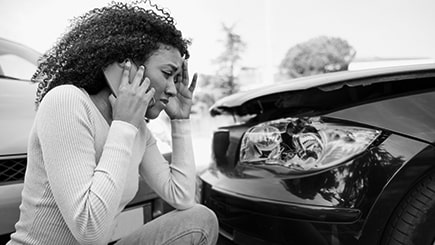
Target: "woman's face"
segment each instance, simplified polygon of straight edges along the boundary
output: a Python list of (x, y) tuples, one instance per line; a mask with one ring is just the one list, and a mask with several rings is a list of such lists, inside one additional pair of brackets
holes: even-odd
[(148, 108), (145, 116), (149, 119), (153, 119), (157, 118), (161, 111), (164, 110), (170, 98), (177, 94), (176, 83), (180, 81), (175, 80), (182, 71), (183, 58), (178, 50), (172, 46), (162, 45), (158, 50), (151, 55), (145, 63), (145, 76), (150, 79), (150, 86), (155, 89), (154, 100), (155, 98), (155, 103), (150, 105)]

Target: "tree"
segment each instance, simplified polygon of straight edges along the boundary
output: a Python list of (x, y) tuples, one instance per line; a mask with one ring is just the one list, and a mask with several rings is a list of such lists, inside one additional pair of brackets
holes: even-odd
[(239, 91), (239, 87), (237, 83), (237, 72), (240, 68), (238, 65), (246, 45), (239, 34), (234, 33), (234, 25), (229, 27), (223, 24), (224, 38), (222, 41), (224, 44), (224, 51), (213, 61), (217, 66), (216, 74), (210, 75), (201, 74), (199, 78), (201, 88), (195, 93), (194, 103), (195, 110), (199, 112), (209, 108), (216, 100)]
[(354, 57), (356, 53), (352, 46), (347, 41), (340, 38), (323, 36), (320, 36), (294, 46), (290, 48), (280, 65), (280, 72), (286, 76), (293, 78), (323, 73), (339, 71), (348, 69), (348, 66)]
[(242, 40), (240, 35), (235, 33), (234, 30), (235, 24), (230, 27), (223, 24), (222, 27), (225, 34), (224, 45), (224, 50), (214, 62), (219, 66), (217, 73), (217, 78), (218, 76), (216, 87), (220, 89), (222, 93), (219, 97), (221, 97), (232, 94), (238, 92), (239, 88), (237, 82), (237, 78), (235, 74), (237, 69), (239, 69), (238, 64), (241, 58), (241, 54), (244, 52), (246, 45), (244, 41)]

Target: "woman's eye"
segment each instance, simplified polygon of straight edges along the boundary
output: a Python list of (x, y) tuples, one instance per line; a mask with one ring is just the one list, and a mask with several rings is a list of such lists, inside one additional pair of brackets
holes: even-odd
[(172, 72), (162, 71), (162, 72), (165, 76), (167, 78), (171, 76), (172, 74)]

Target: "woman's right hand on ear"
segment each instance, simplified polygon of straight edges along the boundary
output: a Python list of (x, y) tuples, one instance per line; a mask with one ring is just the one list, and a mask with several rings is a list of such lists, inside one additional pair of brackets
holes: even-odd
[(130, 123), (139, 129), (139, 124), (143, 121), (148, 106), (153, 97), (155, 92), (154, 87), (147, 91), (151, 81), (147, 78), (143, 79), (145, 67), (144, 66), (140, 66), (131, 83), (129, 81), (131, 64), (128, 60), (124, 67), (121, 84), (120, 85), (117, 98), (115, 100), (109, 99), (112, 106), (112, 116), (113, 120), (121, 120)]

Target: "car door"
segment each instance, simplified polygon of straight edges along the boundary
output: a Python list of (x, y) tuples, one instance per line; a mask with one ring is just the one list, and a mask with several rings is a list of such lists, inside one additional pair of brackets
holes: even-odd
[(23, 187), (23, 183), (26, 164), (27, 140), (33, 121), (35, 114), (34, 102), (37, 84), (30, 81), (32, 74), (36, 71), (37, 61), (40, 54), (33, 50), (17, 43), (0, 38), (0, 198), (0, 237), (14, 231), (14, 225), (19, 216), (19, 205), (21, 201), (21, 191)]

